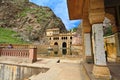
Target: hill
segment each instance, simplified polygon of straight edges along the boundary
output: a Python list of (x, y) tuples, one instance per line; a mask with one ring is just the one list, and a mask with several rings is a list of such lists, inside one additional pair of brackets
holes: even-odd
[(21, 39), (22, 38), (25, 41), (31, 42), (32, 40), (32, 42), (36, 41), (41, 42), (45, 42), (42, 40), (46, 40), (44, 38), (46, 29), (51, 28), (59, 27), (61, 32), (67, 32), (67, 31), (65, 27), (60, 18), (56, 17), (56, 16), (50, 8), (46, 7), (38, 6), (34, 4), (29, 2), (29, 0), (1, 0), (0, 3), (0, 27), (5, 28), (9, 28), (13, 30), (19, 34)]
[(7, 28), (8, 29), (4, 28), (0, 28), (0, 43), (6, 43), (19, 44), (24, 44), (28, 43), (24, 41), (18, 37), (17, 38), (17, 33), (16, 32), (12, 30)]

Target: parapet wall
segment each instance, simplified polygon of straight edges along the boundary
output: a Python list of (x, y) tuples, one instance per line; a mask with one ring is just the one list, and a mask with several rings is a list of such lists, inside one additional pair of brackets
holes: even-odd
[(21, 49), (17, 49), (13, 48), (10, 49), (6, 48), (0, 48), (0, 57), (8, 57), (9, 58), (14, 57), (20, 59), (22, 58), (27, 59), (27, 62), (33, 62), (37, 61), (37, 48)]
[(44, 68), (34, 67), (22, 66), (12, 65), (4, 64), (0, 64), (0, 80), (30, 80), (28, 78), (32, 76), (32, 75), (36, 75), (40, 73), (44, 73), (49, 70), (48, 68)]

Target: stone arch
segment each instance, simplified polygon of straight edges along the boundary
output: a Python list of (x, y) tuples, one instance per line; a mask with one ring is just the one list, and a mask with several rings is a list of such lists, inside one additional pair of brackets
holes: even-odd
[(67, 47), (67, 43), (65, 42), (63, 42), (62, 45), (63, 48), (66, 48)]
[(55, 42), (54, 45), (58, 45), (58, 42)]

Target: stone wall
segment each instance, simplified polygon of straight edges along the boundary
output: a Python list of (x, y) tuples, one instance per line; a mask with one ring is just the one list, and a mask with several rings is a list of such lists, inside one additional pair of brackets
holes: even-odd
[(107, 54), (106, 55), (109, 62), (112, 62), (110, 61), (115, 62), (116, 61), (117, 55), (117, 50), (116, 46), (115, 35), (110, 35), (112, 36), (104, 37), (105, 46), (105, 50)]
[(39, 74), (40, 73), (44, 73), (49, 69), (47, 68), (40, 68), (32, 67), (22, 66), (12, 65), (4, 64), (0, 64), (0, 80), (27, 80), (30, 76)]

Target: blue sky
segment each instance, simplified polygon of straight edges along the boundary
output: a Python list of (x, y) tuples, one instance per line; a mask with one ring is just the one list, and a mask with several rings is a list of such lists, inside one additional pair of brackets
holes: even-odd
[(29, 0), (29, 1), (34, 3), (40, 6), (46, 6), (52, 9), (54, 13), (55, 13), (57, 17), (60, 17), (66, 28), (68, 30), (78, 26), (80, 24), (80, 20), (69, 20), (68, 12), (67, 5), (67, 1), (65, 0)]

